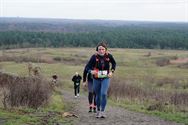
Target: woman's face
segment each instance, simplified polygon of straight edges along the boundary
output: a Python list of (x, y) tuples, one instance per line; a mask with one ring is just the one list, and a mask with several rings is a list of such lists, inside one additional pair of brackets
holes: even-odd
[(103, 46), (99, 46), (98, 49), (98, 54), (100, 55), (104, 55), (106, 51), (106, 50)]

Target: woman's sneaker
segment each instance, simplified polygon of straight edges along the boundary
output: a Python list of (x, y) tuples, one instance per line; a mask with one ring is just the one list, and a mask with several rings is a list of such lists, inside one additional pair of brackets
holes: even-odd
[(106, 115), (104, 111), (100, 112), (100, 118), (106, 118)]
[(95, 114), (96, 112), (96, 108), (94, 106), (93, 111)]
[(96, 118), (100, 118), (101, 116), (100, 111), (97, 111), (96, 116)]
[(89, 111), (87, 112), (91, 113), (92, 111), (92, 107), (89, 107)]

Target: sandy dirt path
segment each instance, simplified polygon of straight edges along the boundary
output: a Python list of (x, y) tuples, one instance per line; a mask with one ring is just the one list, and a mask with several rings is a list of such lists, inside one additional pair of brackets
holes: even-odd
[(106, 110), (107, 118), (103, 119), (99, 119), (95, 118), (95, 113), (88, 113), (88, 104), (87, 97), (86, 95), (82, 95), (78, 98), (75, 98), (72, 91), (66, 91), (62, 91), (62, 92), (64, 100), (75, 105), (73, 111), (73, 112), (79, 117), (74, 119), (74, 125), (184, 125), (182, 124), (181, 124), (169, 121), (162, 120), (162, 119), (144, 114), (140, 113), (133, 112), (119, 107), (111, 106), (108, 104), (106, 108)]

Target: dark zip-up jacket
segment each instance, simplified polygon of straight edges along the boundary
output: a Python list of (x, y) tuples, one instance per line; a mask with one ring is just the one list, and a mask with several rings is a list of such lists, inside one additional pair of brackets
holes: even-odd
[(83, 76), (83, 82), (86, 82), (86, 78), (87, 76), (87, 81), (93, 82), (91, 81), (93, 81), (93, 77), (91, 73), (88, 73), (88, 64), (87, 64), (84, 69)]
[[(110, 53), (108, 53), (103, 56), (101, 56), (97, 54), (92, 55), (87, 65), (88, 69), (86, 70), (89, 72), (92, 70), (96, 69), (101, 70), (107, 70), (109, 72), (110, 70), (115, 71), (116, 66), (116, 62), (113, 57)], [(110, 67), (110, 63), (112, 64), (111, 69)]]
[(74, 85), (78, 85), (76, 86), (80, 85), (80, 83), (82, 79), (82, 78), (79, 74), (78, 76), (74, 75), (72, 79), (72, 80), (74, 83)]

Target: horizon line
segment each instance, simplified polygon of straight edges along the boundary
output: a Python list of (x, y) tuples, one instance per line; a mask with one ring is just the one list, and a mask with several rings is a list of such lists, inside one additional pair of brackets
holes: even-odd
[(23, 18), (28, 19), (49, 19), (64, 20), (80, 20), (93, 21), (91, 20), (100, 21), (118, 21), (133, 22), (156, 22), (163, 23), (161, 22), (166, 23), (188, 23), (188, 21), (178, 21), (172, 20), (174, 21), (164, 20), (132, 20), (118, 19), (92, 19), (84, 18), (86, 19), (80, 18), (67, 18), (53, 17), (28, 17), (14, 16), (0, 16), (0, 18), (21, 18), (25, 19)]

